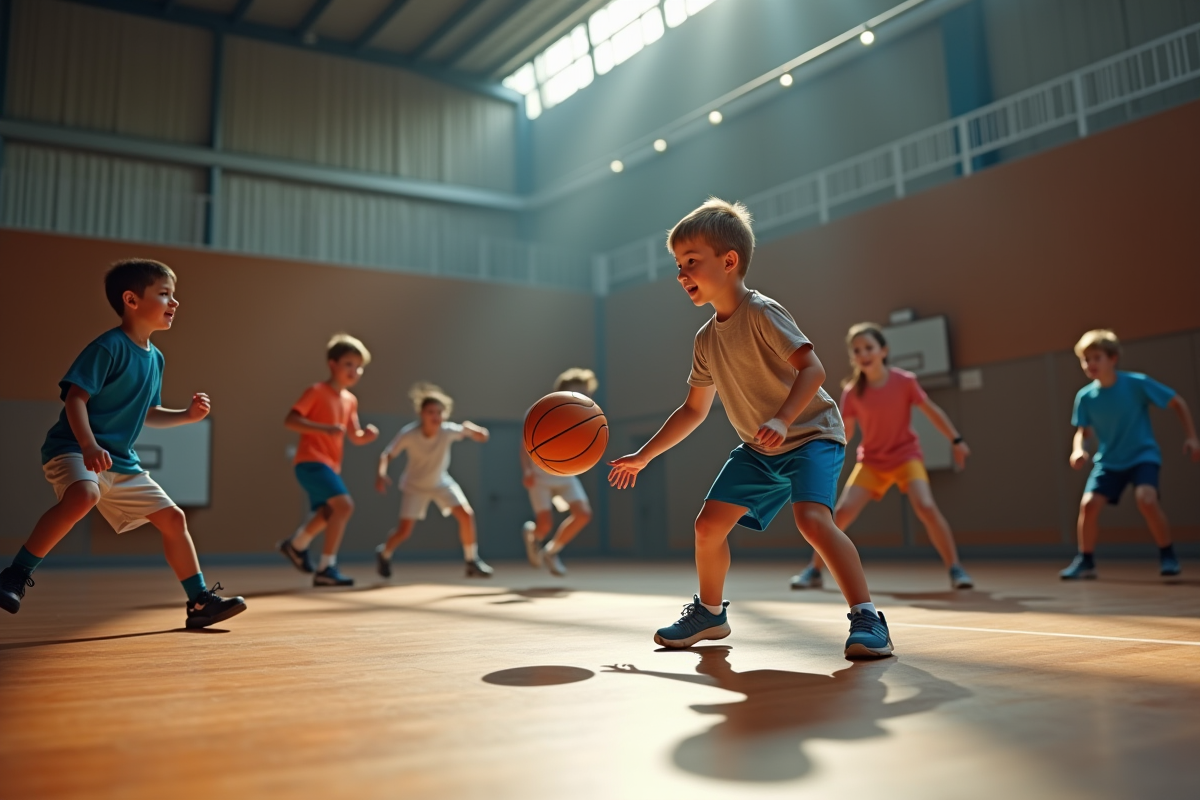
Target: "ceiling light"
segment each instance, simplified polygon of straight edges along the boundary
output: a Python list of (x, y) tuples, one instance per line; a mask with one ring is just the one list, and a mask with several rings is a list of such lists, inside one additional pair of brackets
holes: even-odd
[(875, 41), (875, 34), (869, 29), (863, 32), (859, 37), (862, 44), (869, 46)]
[(613, 173), (619, 173), (623, 172), (624, 168), (624, 163), (620, 160), (613, 160), (610, 165), (610, 168)]
[(718, 110), (714, 110), (709, 113), (708, 118), (709, 122), (714, 125), (717, 125), (721, 123), (723, 119), (722, 113)]
[(654, 141), (653, 147), (655, 151), (661, 153), (666, 151), (668, 146), (666, 139), (659, 138)]
[(793, 78), (790, 73), (785, 73), (779, 77), (779, 82), (784, 88), (789, 87), (794, 83)]

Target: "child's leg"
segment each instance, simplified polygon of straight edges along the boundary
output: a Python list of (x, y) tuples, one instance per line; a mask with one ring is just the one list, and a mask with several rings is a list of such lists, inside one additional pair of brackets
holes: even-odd
[(1161, 507), (1157, 487), (1150, 485), (1137, 485), (1135, 489), (1135, 499), (1139, 510), (1146, 521), (1159, 548), (1169, 547), (1172, 543), (1169, 521)]
[(925, 527), (930, 540), (948, 568), (958, 564), (958, 556), (954, 539), (947, 521), (941, 513), (933, 499), (929, 483), (923, 480), (915, 479), (909, 482), (907, 492), (913, 511)]
[(702, 509), (695, 522), (695, 558), (699, 583), (701, 604), (714, 607), (720, 606), (723, 601), (723, 585), (731, 562), (727, 536), (746, 512), (748, 508), (716, 500), (706, 500)]
[(533, 531), (534, 537), (540, 542), (545, 539), (553, 528), (553, 515), (550, 509), (536, 512)]
[(58, 503), (42, 515), (36, 524), (25, 545), (25, 549), (38, 558), (44, 558), (55, 545), (96, 505), (100, 498), (99, 485), (93, 480), (79, 480), (69, 485)]
[(383, 555), (390, 560), (396, 548), (410, 536), (415, 526), (416, 520), (400, 518), (397, 527), (394, 531), (390, 533), (382, 549)]
[(187, 527), (186, 517), (183, 511), (175, 505), (149, 514), (146, 518), (161, 532), (165, 557), (178, 579), (183, 582), (201, 574), (201, 570), (195, 548)]
[(328, 504), (324, 504), (312, 512), (297, 529), (290, 539), (293, 546), (300, 551), (307, 550), (314, 538), (324, 530), (332, 513), (332, 509)]
[(1107, 499), (1099, 493), (1087, 492), (1082, 496), (1078, 518), (1078, 545), (1080, 554), (1093, 555), (1098, 538), (1099, 528), (1098, 524), (1100, 512), (1108, 503)]
[(347, 524), (354, 511), (355, 507), (353, 500), (347, 493), (328, 498), (326, 505), (329, 510), (329, 515), (326, 523), (322, 562), (326, 561), (336, 557)]
[(458, 523), (460, 540), (465, 552), (470, 548), (474, 548), (476, 544), (475, 517), (470, 504), (454, 506), (450, 511)]
[(592, 511), (587, 501), (577, 501), (570, 504), (570, 513), (561, 523), (553, 539), (547, 546), (550, 552), (555, 553), (559, 552), (589, 523), (592, 517)]
[(849, 605), (853, 606), (871, 602), (870, 594), (857, 550), (849, 538), (835, 525), (830, 509), (822, 503), (812, 502), (798, 502), (793, 504), (795, 520), (800, 532), (828, 566)]
[[(873, 494), (868, 490), (861, 486), (849, 484), (844, 489), (838, 501), (834, 511), (834, 524), (840, 530), (844, 531), (855, 521), (867, 504), (874, 499)], [(818, 570), (824, 568), (824, 562), (815, 548), (810, 566)]]

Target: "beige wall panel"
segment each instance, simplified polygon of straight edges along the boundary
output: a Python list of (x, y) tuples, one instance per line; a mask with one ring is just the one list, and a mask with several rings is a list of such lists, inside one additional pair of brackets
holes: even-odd
[(43, 122), (202, 145), (208, 141), (212, 45), (211, 34), (197, 28), (158, 22), (133, 15), (119, 14), (57, 0), (16, 0), (13, 7), (7, 115)]

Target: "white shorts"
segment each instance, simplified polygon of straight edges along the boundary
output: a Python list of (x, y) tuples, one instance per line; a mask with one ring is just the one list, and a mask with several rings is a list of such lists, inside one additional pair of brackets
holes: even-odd
[(528, 488), (529, 498), (535, 513), (549, 512), (552, 506), (562, 512), (566, 512), (572, 504), (581, 502), (586, 504), (588, 499), (580, 480), (574, 476), (560, 476), (540, 475), (535, 478), (534, 486)]
[(433, 501), (437, 504), (443, 516), (449, 516), (456, 507), (469, 507), (469, 504), (459, 485), (452, 480), (435, 487), (402, 487), (400, 519), (425, 520), (429, 502)]
[(60, 502), (70, 484), (86, 480), (97, 484), (101, 493), (96, 508), (118, 534), (134, 529), (148, 522), (147, 515), (176, 505), (146, 471), (135, 474), (125, 474), (108, 471), (98, 474), (87, 469), (81, 454), (67, 453), (53, 458), (43, 466), (44, 475), (51, 484)]

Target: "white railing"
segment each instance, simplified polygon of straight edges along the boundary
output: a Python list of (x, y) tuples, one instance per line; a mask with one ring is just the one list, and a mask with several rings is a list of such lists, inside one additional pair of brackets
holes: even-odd
[[(1200, 25), (1193, 25), (909, 136), (744, 199), (754, 216), (758, 234), (807, 219), (823, 225), (838, 207), (865, 198), (887, 199), (904, 197), (912, 181), (939, 173), (966, 176), (975, 170), (979, 158), (1065, 126), (1074, 126), (1077, 137), (1088, 135), (1090, 117), (1200, 77)], [(661, 234), (655, 234), (594, 257), (595, 285), (602, 290), (670, 275), (674, 266)]]

